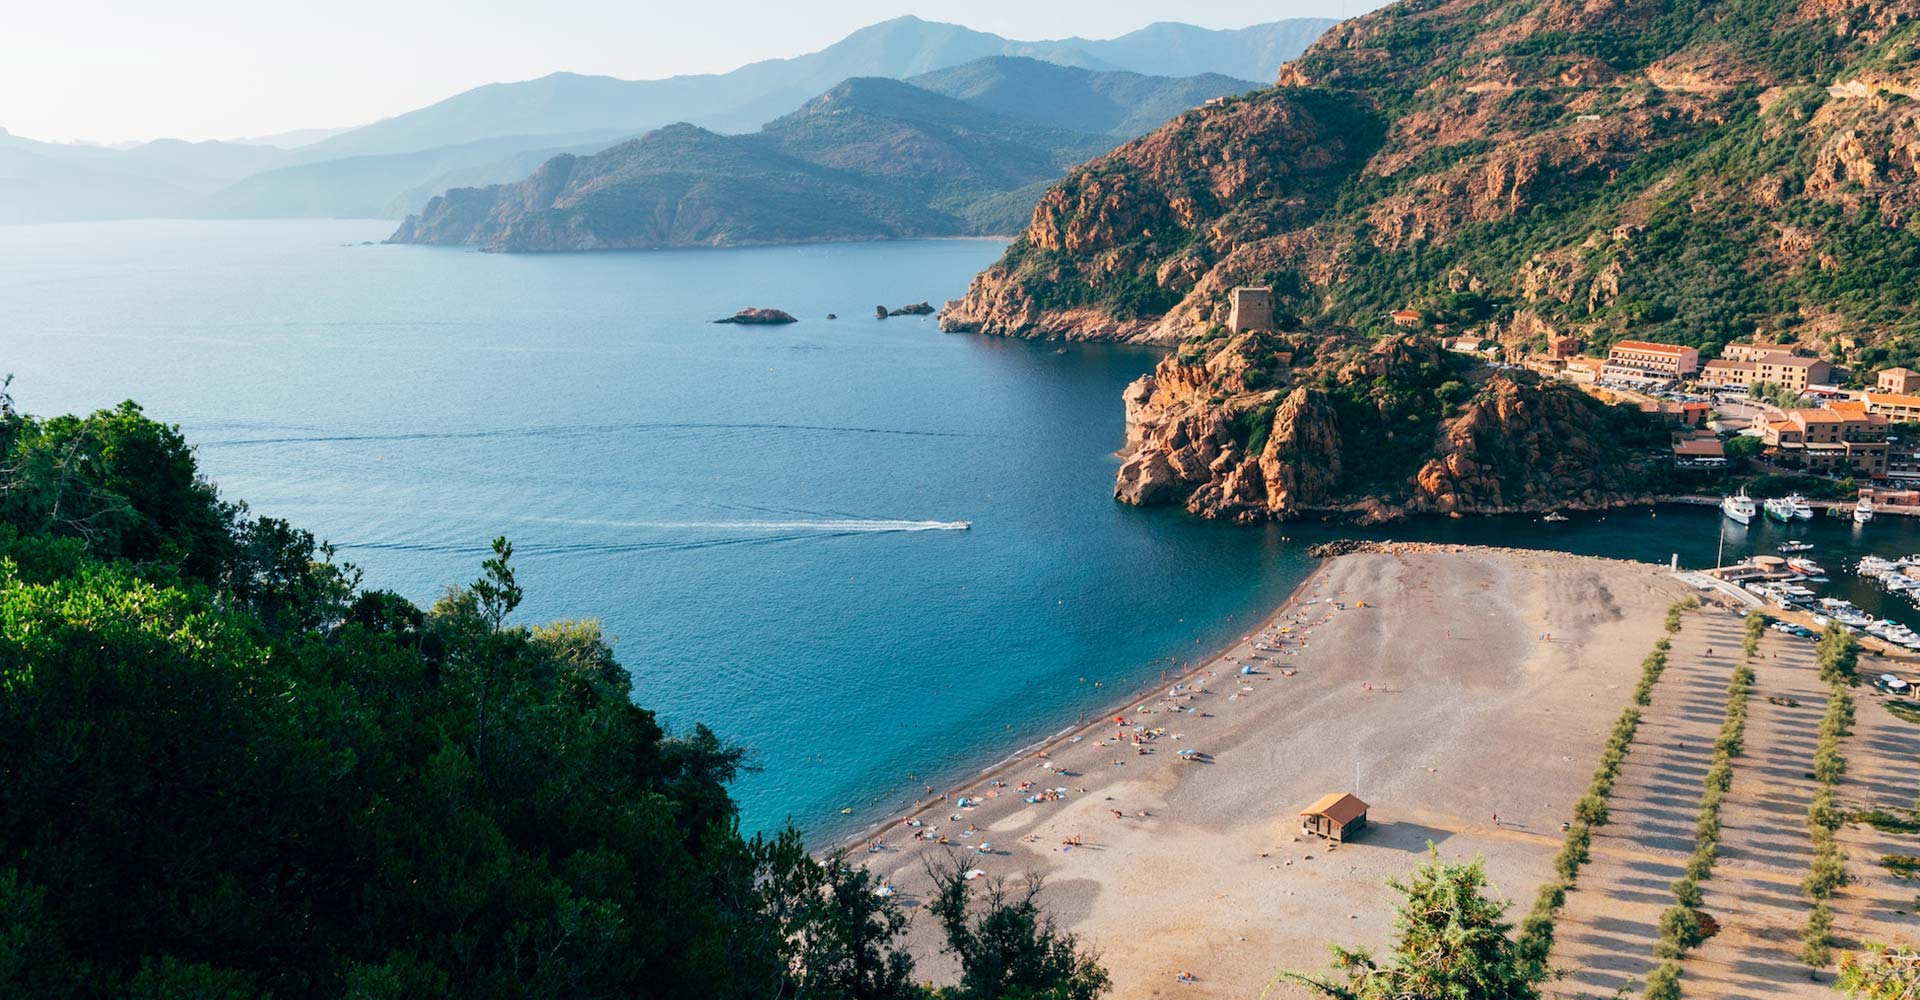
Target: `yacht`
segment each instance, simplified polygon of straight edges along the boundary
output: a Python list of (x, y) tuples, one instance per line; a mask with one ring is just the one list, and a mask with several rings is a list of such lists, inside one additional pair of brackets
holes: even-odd
[(1782, 553), (1796, 553), (1809, 551), (1814, 548), (1813, 544), (1802, 540), (1791, 540), (1778, 545), (1778, 551)]
[(1766, 516), (1785, 523), (1793, 522), (1795, 515), (1791, 504), (1786, 498), (1768, 498), (1762, 503)]
[(1856, 524), (1864, 524), (1872, 520), (1874, 513), (1871, 499), (1862, 496), (1855, 507), (1851, 515)]
[(1721, 504), (1722, 513), (1729, 519), (1743, 525), (1749, 524), (1756, 512), (1756, 506), (1743, 487), (1736, 495), (1725, 497)]
[(1794, 492), (1785, 499), (1791, 510), (1793, 517), (1800, 520), (1811, 520), (1814, 515), (1813, 508), (1804, 496)]
[(1887, 591), (1908, 591), (1920, 586), (1920, 580), (1897, 572), (1889, 572), (1882, 579), (1882, 583)]

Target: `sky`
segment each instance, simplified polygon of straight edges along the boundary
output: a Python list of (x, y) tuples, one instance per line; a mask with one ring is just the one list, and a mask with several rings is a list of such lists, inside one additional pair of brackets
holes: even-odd
[(1348, 16), (1377, 5), (1379, 0), (910, 0), (822, 0), (776, 3), (735, 0), (324, 0), (22, 0), (0, 6), (0, 126), (17, 135), (52, 141), (121, 142), (166, 137), (193, 139), (257, 137), (290, 130), (358, 125), (426, 105), (477, 85), (568, 71), (636, 79), (729, 70), (747, 62), (817, 50), (866, 25), (908, 13), (1025, 40), (1070, 36), (1111, 37), (1164, 19), (1224, 29), (1297, 16)]

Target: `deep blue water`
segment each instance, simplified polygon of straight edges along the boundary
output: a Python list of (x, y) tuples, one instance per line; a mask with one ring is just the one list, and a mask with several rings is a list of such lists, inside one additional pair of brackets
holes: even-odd
[[(759, 768), (735, 787), (750, 827), (774, 825), (787, 815), (825, 835), (1111, 703), (1124, 691), (1245, 631), (1307, 572), (1306, 543), (1353, 531), (1307, 526), (1238, 528), (1122, 506), (1109, 499), (1123, 423), (1119, 391), (1158, 359), (1147, 349), (1030, 343), (939, 333), (932, 319), (871, 319), (873, 306), (952, 298), (1001, 250), (996, 242), (944, 241), (597, 255), (503, 256), (422, 247), (342, 246), (384, 237), (386, 222), (156, 223), (0, 227), (0, 362), (22, 407), (38, 414), (91, 409), (131, 397), (188, 432), (225, 494), (313, 529), (367, 571), (367, 583), (429, 602), (445, 585), (472, 579), (494, 534), (515, 540), (527, 620), (600, 617), (636, 681), (636, 698), (682, 730), (698, 720), (754, 750)], [(1583, 517), (1563, 526), (1529, 520), (1430, 522), (1393, 529), (1395, 535), (1549, 547), (1711, 565), (1719, 521), (1712, 512), (1665, 509)], [(1831, 568), (1845, 546), (1900, 554), (1920, 548), (1912, 524), (1885, 517), (1863, 531), (1824, 522), (1809, 527)], [(777, 329), (707, 323), (750, 304), (787, 308), (804, 322)], [(1766, 527), (1736, 537), (1771, 550)]]

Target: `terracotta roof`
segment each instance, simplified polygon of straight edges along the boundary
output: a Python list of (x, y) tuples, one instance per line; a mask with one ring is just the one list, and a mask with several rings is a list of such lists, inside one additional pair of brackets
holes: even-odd
[(1916, 374), (1913, 371), (1904, 367), (1895, 367), (1891, 368), (1883, 369), (1877, 374), (1893, 374), (1905, 376)]
[(1723, 457), (1725, 452), (1723, 443), (1716, 438), (1692, 438), (1675, 443), (1673, 450), (1675, 455), (1681, 457)]
[(1344, 826), (1366, 812), (1369, 807), (1366, 803), (1350, 793), (1329, 793), (1317, 801), (1309, 808), (1300, 813), (1304, 816), (1322, 816)]
[(1920, 396), (1867, 391), (1862, 394), (1862, 399), (1867, 403), (1872, 405), (1891, 406), (1920, 407)]
[(1725, 369), (1736, 369), (1751, 371), (1755, 368), (1755, 362), (1738, 361), (1723, 359), (1716, 359), (1706, 362), (1704, 367), (1708, 370)]
[(1828, 409), (1803, 408), (1791, 411), (1791, 416), (1803, 424), (1840, 422), (1849, 419), (1841, 414)]
[(1614, 345), (1616, 349), (1677, 356), (1690, 349), (1677, 345), (1665, 344), (1632, 340), (1623, 340)]
[(1766, 358), (1762, 363), (1785, 367), (1808, 368), (1824, 363), (1821, 359), (1792, 356), (1782, 357), (1777, 356)]

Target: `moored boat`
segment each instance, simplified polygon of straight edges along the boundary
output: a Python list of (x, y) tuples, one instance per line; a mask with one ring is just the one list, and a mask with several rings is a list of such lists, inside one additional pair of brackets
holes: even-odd
[(1874, 511), (1871, 499), (1862, 496), (1853, 510), (1852, 517), (1856, 524), (1864, 524), (1872, 520)]
[(1747, 494), (1743, 486), (1737, 494), (1723, 498), (1721, 505), (1722, 513), (1729, 519), (1743, 525), (1749, 524), (1756, 512), (1755, 502)]
[(1786, 498), (1768, 498), (1763, 503), (1763, 508), (1766, 515), (1770, 518), (1785, 523), (1789, 523), (1794, 520), (1794, 513), (1791, 505)]
[(1785, 498), (1791, 510), (1793, 517), (1800, 520), (1810, 520), (1814, 515), (1813, 509), (1803, 494), (1793, 493)]

